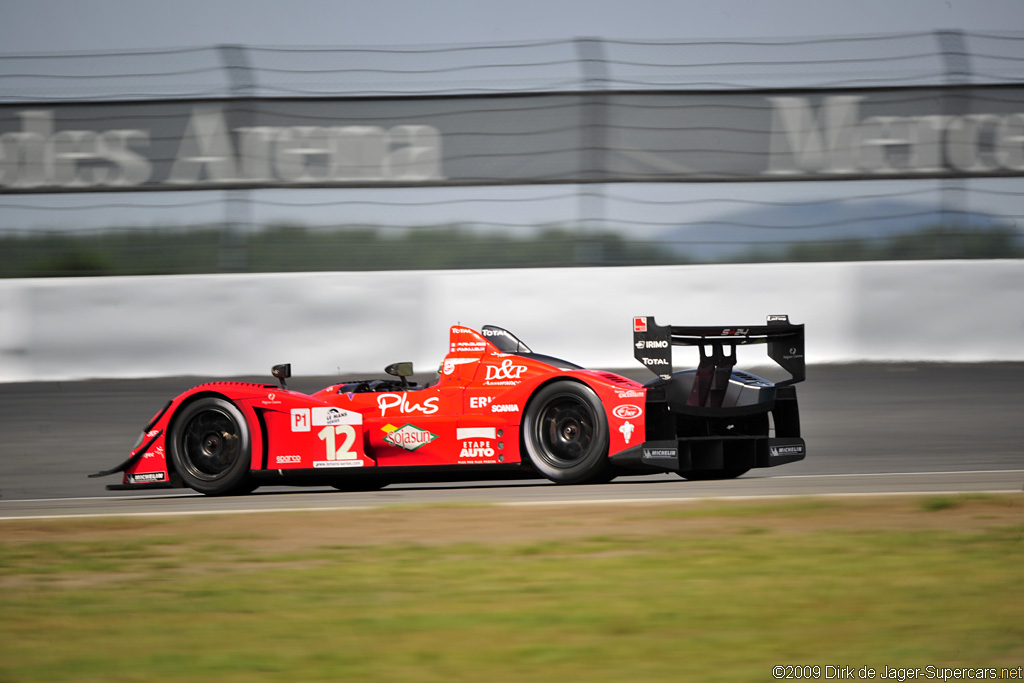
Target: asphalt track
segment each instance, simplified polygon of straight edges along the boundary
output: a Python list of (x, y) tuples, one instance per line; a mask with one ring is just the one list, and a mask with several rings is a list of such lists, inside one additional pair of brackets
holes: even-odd
[[(607, 485), (566, 487), (540, 480), (394, 485), (371, 493), (342, 493), (329, 488), (262, 488), (249, 496), (211, 499), (183, 489), (136, 492), (105, 491), (106, 483), (119, 483), (119, 478), (88, 479), (87, 474), (111, 467), (125, 458), (141, 427), (168, 399), (204, 379), (181, 378), (0, 385), (0, 518), (47, 516), (220, 513), (271, 510), (338, 509), (393, 505), (488, 503), (516, 505), (674, 500), (722, 497), (840, 494), (852, 495), (989, 491), (1022, 491), (1024, 487), (1024, 364), (908, 364), (811, 367), (806, 382), (798, 386), (803, 430), (809, 453), (807, 460), (773, 469), (754, 470), (737, 480), (717, 482), (687, 482), (671, 474), (621, 478)], [(331, 378), (294, 378), (289, 388), (310, 392), (331, 382)]]

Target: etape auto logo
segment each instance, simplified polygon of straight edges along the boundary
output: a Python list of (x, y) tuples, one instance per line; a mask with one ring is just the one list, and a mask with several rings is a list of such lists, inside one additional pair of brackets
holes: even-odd
[[(481, 458), (493, 458), (495, 454), (495, 441), (497, 437), (497, 429), (492, 427), (457, 428), (457, 437), (461, 446), (459, 455), (460, 459), (469, 459), (479, 463)], [(502, 447), (501, 443), (498, 443), (498, 448)]]
[(387, 443), (406, 450), (414, 451), (438, 438), (438, 436), (428, 431), (415, 426), (411, 424), (405, 424), (401, 428), (397, 428), (389, 424), (381, 429), (387, 433), (383, 440)]

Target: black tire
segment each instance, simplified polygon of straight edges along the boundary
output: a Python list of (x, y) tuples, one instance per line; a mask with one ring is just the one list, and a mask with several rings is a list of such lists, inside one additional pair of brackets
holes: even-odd
[(749, 468), (745, 469), (702, 470), (701, 471), (681, 472), (678, 475), (688, 480), (699, 481), (734, 479), (748, 472)]
[(240, 410), (232, 403), (219, 397), (205, 397), (189, 403), (177, 413), (171, 427), (168, 442), (170, 456), (175, 470), (187, 486), (206, 495), (228, 495), (249, 493), (257, 487), (249, 475), (251, 444), (248, 426)]
[(610, 466), (607, 455), (609, 444), (607, 416), (595, 391), (580, 383), (571, 381), (557, 381), (541, 388), (530, 400), (524, 413), (521, 431), (524, 452), (537, 471), (552, 481), (562, 484), (573, 484), (606, 481)]

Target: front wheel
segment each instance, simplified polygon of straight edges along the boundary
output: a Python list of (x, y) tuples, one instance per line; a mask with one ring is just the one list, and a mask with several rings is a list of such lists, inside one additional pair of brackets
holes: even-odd
[(170, 456), (175, 469), (185, 484), (197, 491), (209, 495), (231, 495), (251, 492), (255, 487), (250, 478), (250, 436), (246, 421), (239, 408), (229, 401), (218, 397), (205, 397), (188, 404), (175, 417), (168, 439)]
[(522, 441), (526, 453), (535, 468), (543, 475), (554, 482), (567, 484), (597, 482), (605, 479), (610, 467), (607, 455), (609, 446), (608, 425), (604, 409), (596, 393), (586, 385), (571, 381), (559, 381), (543, 386), (531, 399), (524, 413), (522, 425)]

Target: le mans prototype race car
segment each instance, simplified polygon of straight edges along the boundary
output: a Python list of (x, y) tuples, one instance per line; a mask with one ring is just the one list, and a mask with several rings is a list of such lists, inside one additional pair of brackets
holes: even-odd
[[(412, 363), (394, 363), (384, 371), (394, 378), (346, 380), (309, 395), (287, 390), (290, 364), (275, 366), (272, 373), (281, 385), (222, 381), (198, 385), (168, 402), (144, 428), (127, 461), (92, 477), (123, 473), (123, 482), (108, 489), (135, 489), (186, 486), (209, 495), (248, 493), (263, 484), (329, 485), (342, 490), (370, 490), (398, 482), (494, 478), (544, 477), (561, 484), (606, 482), (619, 475), (674, 472), (688, 479), (735, 478), (752, 468), (770, 467), (804, 459), (795, 384), (805, 378), (804, 328), (778, 315), (768, 317), (766, 325), (741, 328), (661, 326), (651, 317), (633, 318), (634, 357), (657, 376), (644, 384), (610, 372), (590, 370), (533, 351), (506, 329), (487, 325), (478, 332), (460, 325), (451, 327), (449, 348), (434, 381), (422, 387), (411, 381)], [(791, 376), (777, 384), (735, 369), (737, 345), (767, 343), (768, 356)], [(672, 346), (698, 346), (701, 358), (697, 369), (673, 373)]]

